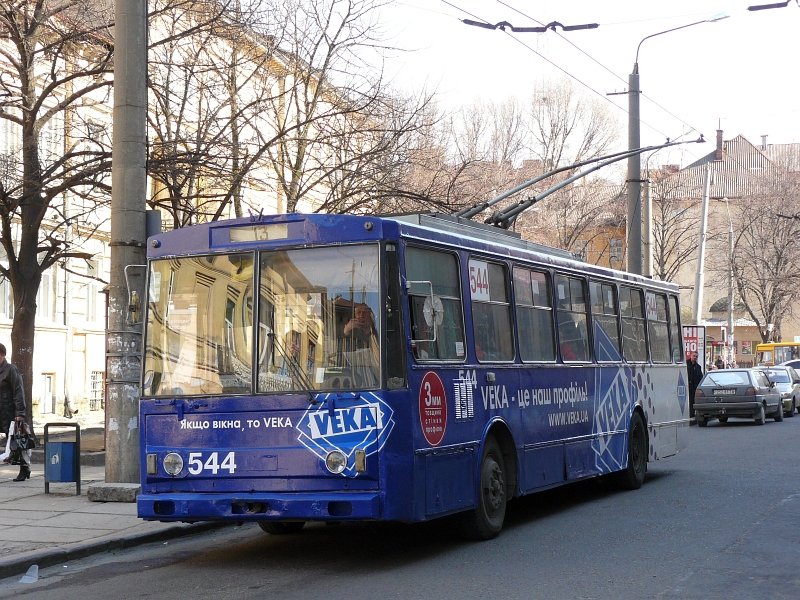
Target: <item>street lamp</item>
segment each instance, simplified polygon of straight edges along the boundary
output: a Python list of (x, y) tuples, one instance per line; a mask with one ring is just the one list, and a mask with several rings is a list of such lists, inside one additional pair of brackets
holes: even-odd
[[(643, 274), (642, 261), (641, 161), (640, 155), (632, 155), (628, 158), (627, 179), (627, 229), (628, 271), (637, 274)], [(628, 148), (632, 150), (640, 147), (640, 98), (638, 57), (641, 46), (644, 41), (650, 38), (696, 25), (714, 22), (728, 18), (728, 14), (720, 14), (709, 19), (698, 21), (652, 34), (642, 38), (637, 47), (633, 69), (629, 77), (629, 127)]]

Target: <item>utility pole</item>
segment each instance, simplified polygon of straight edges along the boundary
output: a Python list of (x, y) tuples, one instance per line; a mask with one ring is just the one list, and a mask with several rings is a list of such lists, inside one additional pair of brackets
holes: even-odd
[[(628, 156), (627, 169), (627, 251), (628, 255), (627, 270), (632, 273), (642, 274), (642, 225), (641, 202), (641, 160), (639, 154)], [(628, 149), (640, 148), (640, 100), (638, 54), (637, 47), (637, 59), (629, 76), (629, 86), (628, 95), (629, 101), (628, 118)]]
[(644, 213), (644, 230), (643, 253), (643, 275), (649, 278), (653, 278), (653, 246), (654, 242), (653, 221), (652, 211), (653, 211), (651, 192), (651, 184), (648, 173), (642, 183), (643, 185), (644, 199), (643, 203)]
[[(125, 268), (129, 265), (142, 265), (145, 261), (146, 225), (145, 201), (146, 195), (146, 138), (145, 134), (147, 107), (146, 71), (147, 63), (147, 3), (140, 0), (115, 0), (114, 55), (114, 89), (111, 218), (111, 268), (108, 301), (108, 328), (106, 335), (106, 452), (105, 478), (107, 483), (137, 483), (139, 479), (138, 444), (138, 410), (141, 345), (141, 325), (130, 323), (128, 317), (129, 295)], [(140, 280), (139, 297), (143, 298), (143, 285)]]
[[(627, 235), (628, 271), (637, 274), (643, 274), (642, 259), (642, 216), (641, 193), (641, 163), (638, 155), (632, 155), (628, 158), (627, 173)], [(640, 148), (640, 100), (639, 53), (643, 42), (657, 36), (705, 23), (715, 22), (728, 18), (728, 14), (720, 14), (710, 18), (675, 27), (643, 37), (637, 47), (632, 71), (629, 75), (628, 104), (628, 135), (629, 149)]]
[(699, 325), (702, 318), (703, 297), (704, 283), (704, 264), (708, 216), (708, 209), (710, 192), (711, 172), (711, 162), (707, 163), (704, 191), (702, 202), (701, 230), (699, 244), (698, 266), (696, 276), (694, 313), (693, 315), (695, 324)]
[(728, 354), (726, 357), (729, 367), (736, 367), (736, 355), (734, 341), (734, 260), (734, 235), (732, 219), (730, 211), (730, 201), (727, 197), (725, 200), (729, 221), (728, 244), (728, 258), (729, 262), (728, 271), (728, 335), (727, 333)]

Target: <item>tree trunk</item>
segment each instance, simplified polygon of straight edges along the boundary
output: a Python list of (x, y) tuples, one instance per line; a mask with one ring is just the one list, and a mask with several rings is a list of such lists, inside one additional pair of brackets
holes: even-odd
[(14, 307), (15, 311), (11, 334), (12, 355), (11, 361), (17, 368), (23, 378), (26, 407), (26, 420), (32, 425), (32, 401), (34, 340), (36, 312), (36, 292), (39, 286), (41, 275), (38, 269), (25, 269), (21, 265), (18, 269), (18, 283), (14, 287)]

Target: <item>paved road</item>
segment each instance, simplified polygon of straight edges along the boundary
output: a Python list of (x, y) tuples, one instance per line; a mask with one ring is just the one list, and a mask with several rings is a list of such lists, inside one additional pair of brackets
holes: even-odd
[(43, 570), (37, 583), (0, 582), (0, 597), (19, 596), (45, 600), (78, 597), (86, 600), (116, 598), (255, 598), (356, 600), (429, 598), (580, 599), (775, 599), (800, 597), (800, 526), (800, 417), (759, 427), (744, 421), (689, 431), (689, 447), (677, 457), (651, 465), (647, 483), (639, 492), (620, 492), (596, 482), (586, 482), (518, 501), (510, 507), (506, 529), (497, 540), (473, 544), (456, 538), (446, 522), (409, 526), (309, 526), (300, 534), (281, 537), (267, 536), (254, 526), (230, 528), (178, 541), (144, 547)]

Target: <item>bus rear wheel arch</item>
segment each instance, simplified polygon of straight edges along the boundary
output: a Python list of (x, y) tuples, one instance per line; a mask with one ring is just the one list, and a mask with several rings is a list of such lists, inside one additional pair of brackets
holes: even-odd
[(645, 422), (639, 410), (635, 410), (632, 414), (629, 429), (627, 454), (627, 468), (615, 474), (615, 481), (620, 488), (631, 490), (640, 488), (644, 482), (646, 474), (648, 457), (648, 440)]
[(479, 478), (477, 504), (475, 508), (464, 515), (462, 525), (463, 533), (471, 539), (486, 540), (496, 537), (502, 531), (508, 500), (514, 495), (516, 487), (516, 457), (510, 434), (500, 428), (492, 431), (486, 439), (479, 466), (478, 474)]

